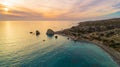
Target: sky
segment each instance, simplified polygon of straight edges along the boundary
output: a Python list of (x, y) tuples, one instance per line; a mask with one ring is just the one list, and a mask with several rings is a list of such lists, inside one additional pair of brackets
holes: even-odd
[(120, 18), (120, 0), (0, 0), (0, 20), (82, 20), (97, 19), (114, 18)]

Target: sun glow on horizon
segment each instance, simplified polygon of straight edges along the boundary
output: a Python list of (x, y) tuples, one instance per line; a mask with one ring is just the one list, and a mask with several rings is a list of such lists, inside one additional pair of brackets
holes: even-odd
[(3, 10), (6, 12), (10, 11), (9, 10), (9, 8), (4, 8)]

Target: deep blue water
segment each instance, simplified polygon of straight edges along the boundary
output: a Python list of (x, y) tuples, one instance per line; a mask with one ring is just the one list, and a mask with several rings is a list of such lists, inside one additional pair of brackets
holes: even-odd
[[(69, 23), (54, 22), (54, 24), (49, 22), (48, 21), (43, 23), (39, 21), (39, 22), (37, 21), (36, 23), (30, 22), (29, 23), (23, 22), (12, 22), (8, 21), (10, 22), (1, 22), (0, 25), (0, 67), (119, 67), (107, 53), (103, 50), (97, 46), (95, 44), (84, 41), (76, 42), (71, 40), (67, 40), (67, 38), (63, 36), (58, 35), (58, 39), (55, 39), (54, 35), (53, 37), (50, 37), (45, 34), (45, 33), (48, 28), (51, 28), (57, 31), (64, 27), (65, 28), (67, 28), (77, 23), (70, 24), (73, 22)], [(41, 31), (41, 35), (36, 37), (34, 34), (29, 34), (29, 31), (35, 31), (36, 29)], [(44, 40), (46, 41), (43, 41)]]

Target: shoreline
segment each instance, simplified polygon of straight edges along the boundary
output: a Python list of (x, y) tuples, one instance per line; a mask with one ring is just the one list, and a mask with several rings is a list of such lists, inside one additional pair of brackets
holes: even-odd
[(105, 45), (101, 42), (96, 40), (91, 41), (91, 40), (83, 38), (79, 39), (76, 38), (76, 37), (68, 35), (65, 35), (57, 33), (59, 35), (61, 35), (69, 38), (74, 41), (83, 41), (81, 40), (86, 41), (92, 43), (96, 45), (102, 49), (112, 58), (114, 62), (118, 64), (120, 67), (120, 53), (112, 48)]
[(71, 27), (71, 28), (66, 29), (59, 31), (56, 32), (56, 34), (62, 35), (72, 39), (72, 40), (76, 41), (80, 41), (82, 40), (90, 42), (95, 44), (102, 49), (111, 56), (111, 57), (120, 67), (120, 18), (112, 18), (114, 19), (99, 20), (92, 21), (88, 21), (80, 22), (79, 25)]

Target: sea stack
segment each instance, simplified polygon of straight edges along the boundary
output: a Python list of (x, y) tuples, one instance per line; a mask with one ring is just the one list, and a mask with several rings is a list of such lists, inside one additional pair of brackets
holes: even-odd
[(52, 29), (48, 29), (46, 33), (48, 35), (54, 35), (55, 33)]
[(40, 34), (40, 33), (37, 29), (36, 31), (36, 36), (39, 36)]

